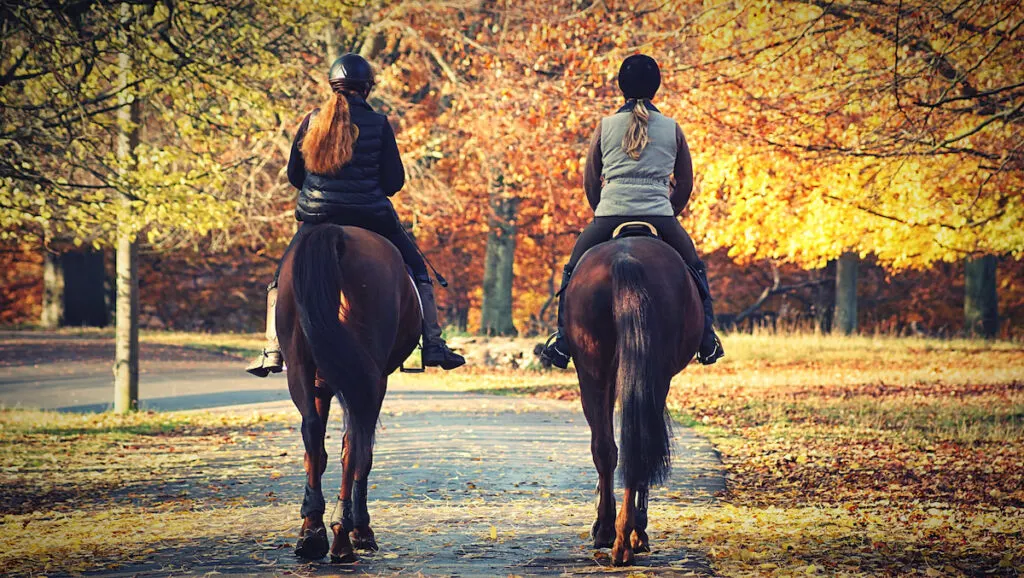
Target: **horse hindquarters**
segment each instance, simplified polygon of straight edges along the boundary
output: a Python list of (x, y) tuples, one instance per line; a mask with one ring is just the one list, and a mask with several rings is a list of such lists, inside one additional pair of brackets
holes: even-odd
[(340, 320), (342, 276), (340, 263), (345, 250), (345, 233), (340, 226), (322, 225), (313, 228), (299, 242), (294, 251), (293, 284), (300, 326), (317, 371), (332, 390), (339, 395), (344, 408), (350, 458), (357, 468), (368, 462), (373, 443), (379, 405), (376, 385), (380, 378), (380, 371), (353, 334)]
[(611, 264), (614, 319), (617, 337), (616, 347), (618, 362), (616, 385), (621, 404), (621, 419), (619, 448), (620, 464), (625, 490), (622, 508), (616, 522), (616, 538), (612, 554), (615, 564), (629, 563), (632, 559), (631, 538), (634, 528), (634, 493), (639, 489), (664, 480), (669, 471), (671, 456), (671, 434), (665, 411), (667, 383), (659, 363), (662, 356), (653, 346), (662, 343), (662, 333), (658, 318), (653, 310), (648, 280), (641, 262), (632, 256), (620, 255)]

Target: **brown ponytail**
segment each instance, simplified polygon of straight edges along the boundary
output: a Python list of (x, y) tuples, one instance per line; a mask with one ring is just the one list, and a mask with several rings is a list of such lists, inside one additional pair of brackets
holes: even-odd
[(645, 104), (645, 99), (636, 99), (632, 113), (632, 117), (630, 123), (622, 140), (621, 146), (624, 153), (634, 160), (638, 160), (643, 150), (649, 142), (648, 135), (648, 129), (649, 113)]
[(307, 169), (314, 173), (323, 174), (331, 174), (338, 171), (351, 160), (354, 143), (358, 136), (358, 127), (352, 124), (348, 102), (344, 95), (334, 92), (320, 112), (311, 121), (301, 146), (302, 155)]

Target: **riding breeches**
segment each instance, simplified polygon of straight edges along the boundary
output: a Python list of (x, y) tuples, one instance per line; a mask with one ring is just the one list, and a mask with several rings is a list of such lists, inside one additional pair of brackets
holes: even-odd
[(595, 218), (586, 227), (578, 237), (566, 268), (572, 270), (586, 251), (596, 245), (609, 240), (616, 227), (624, 223), (632, 221), (641, 221), (648, 222), (656, 228), (660, 237), (668, 244), (679, 253), (685, 262), (692, 267), (699, 261), (693, 242), (676, 218), (666, 216), (648, 217), (604, 216)]
[[(383, 236), (398, 249), (405, 263), (409, 268), (415, 281), (419, 283), (430, 283), (430, 278), (424, 261), (411, 238), (404, 230), (397, 216), (389, 206), (385, 209), (365, 210), (354, 208), (348, 210), (323, 222), (346, 226), (354, 226), (366, 229)], [(303, 222), (296, 234), (289, 243), (278, 265), (274, 278), (275, 285), (285, 258), (290, 253), (303, 230), (315, 225)]]

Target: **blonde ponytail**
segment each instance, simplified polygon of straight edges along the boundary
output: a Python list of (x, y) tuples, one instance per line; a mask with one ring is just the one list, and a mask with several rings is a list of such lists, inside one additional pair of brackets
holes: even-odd
[(630, 123), (622, 140), (621, 146), (624, 153), (634, 160), (639, 160), (641, 153), (649, 142), (648, 133), (648, 129), (649, 113), (645, 104), (645, 99), (635, 99)]
[(314, 173), (325, 175), (335, 173), (351, 160), (354, 143), (358, 137), (358, 127), (352, 124), (348, 102), (344, 95), (334, 92), (318, 115), (313, 118), (301, 145), (303, 159), (308, 170)]

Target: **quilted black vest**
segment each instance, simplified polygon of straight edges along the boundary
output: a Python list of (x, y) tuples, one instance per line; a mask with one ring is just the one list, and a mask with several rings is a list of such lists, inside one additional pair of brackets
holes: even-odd
[(351, 160), (335, 173), (327, 175), (307, 171), (303, 186), (299, 194), (296, 216), (300, 221), (312, 223), (322, 222), (350, 208), (373, 210), (387, 207), (388, 201), (381, 188), (380, 181), (380, 163), (383, 127), (388, 121), (384, 115), (376, 112), (360, 97), (348, 97), (351, 119), (359, 130)]

